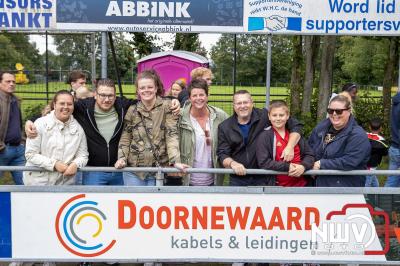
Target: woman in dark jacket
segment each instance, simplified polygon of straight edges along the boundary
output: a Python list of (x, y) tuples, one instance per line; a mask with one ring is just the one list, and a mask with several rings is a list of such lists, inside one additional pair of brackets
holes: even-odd
[[(371, 147), (366, 133), (357, 123), (351, 113), (351, 103), (349, 99), (339, 94), (332, 99), (327, 110), (329, 117), (317, 125), (312, 132), (309, 140), (309, 144), (312, 148), (315, 154), (316, 161), (313, 168), (315, 170), (323, 169), (348, 171), (349, 170), (363, 170), (367, 169), (367, 163), (369, 159), (370, 151)], [(317, 176), (316, 182), (316, 186), (321, 187), (364, 187), (365, 183), (365, 176), (340, 176), (324, 175), (322, 176)]]

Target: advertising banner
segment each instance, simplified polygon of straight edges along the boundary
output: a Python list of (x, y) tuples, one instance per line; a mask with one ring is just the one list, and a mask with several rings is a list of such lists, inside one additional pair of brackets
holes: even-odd
[(354, 35), (398, 35), (400, 28), (400, 6), (397, 0), (323, 0), (319, 1), (311, 0), (244, 0), (244, 26), (246, 31), (256, 33), (261, 33), (302, 34), (314, 34), (321, 35), (332, 34), (341, 35), (345, 34)]
[(400, 28), (400, 5), (397, 0), (237, 0), (86, 0), (0, 0), (0, 30), (40, 30), (75, 31), (166, 32), (172, 33), (183, 32), (236, 33), (290, 34), (301, 35), (307, 34), (322, 35), (330, 34), (339, 35), (398, 35)]
[[(56, 261), (60, 259), (81, 261), (96, 260), (138, 260), (213, 261), (269, 261), (280, 260), (291, 261), (302, 260), (323, 262), (336, 261), (386, 262), (386, 254), (390, 249), (389, 216), (383, 211), (376, 210), (367, 204), (363, 195), (271, 194), (170, 193), (89, 193), (85, 194), (63, 193), (36, 193), (14, 192), (0, 194), (0, 257), (18, 260), (32, 259)], [(376, 220), (380, 220), (381, 228), (375, 225)]]
[(241, 32), (243, 28), (243, 0), (161, 0), (137, 0), (133, 1), (117, 0), (113, 1), (107, 0), (57, 0), (57, 26), (58, 30), (108, 31), (143, 32)]
[(23, 1), (19, 0), (0, 0), (0, 30), (25, 30), (32, 31), (54, 29), (56, 28), (56, 23), (55, 0), (25, 0)]

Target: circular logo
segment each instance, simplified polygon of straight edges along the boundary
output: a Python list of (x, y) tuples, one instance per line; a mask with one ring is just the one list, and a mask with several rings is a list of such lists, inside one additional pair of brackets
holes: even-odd
[[(69, 199), (62, 205), (56, 216), (55, 227), (57, 236), (60, 242), (69, 252), (82, 257), (95, 257), (103, 254), (112, 248), (116, 241), (117, 240), (112, 240), (107, 246), (98, 239), (103, 230), (103, 224), (107, 219), (106, 215), (98, 208), (98, 203), (94, 201), (84, 200), (86, 194), (80, 194)], [(83, 234), (79, 227), (83, 225), (85, 219), (89, 219), (97, 225), (97, 227), (91, 235)]]

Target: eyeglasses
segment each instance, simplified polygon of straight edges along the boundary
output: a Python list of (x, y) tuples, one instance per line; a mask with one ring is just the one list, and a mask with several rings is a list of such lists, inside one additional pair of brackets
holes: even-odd
[(250, 104), (252, 102), (250, 101), (243, 101), (241, 102), (234, 102), (234, 105), (238, 106), (245, 105), (245, 106)]
[(349, 110), (349, 108), (343, 109), (334, 109), (328, 108), (327, 111), (327, 113), (331, 115), (335, 113), (338, 115), (341, 115), (344, 111)]
[(111, 100), (112, 100), (116, 97), (115, 96), (114, 94), (102, 94), (98, 93), (97, 95), (101, 98), (99, 99), (105, 100), (107, 98)]

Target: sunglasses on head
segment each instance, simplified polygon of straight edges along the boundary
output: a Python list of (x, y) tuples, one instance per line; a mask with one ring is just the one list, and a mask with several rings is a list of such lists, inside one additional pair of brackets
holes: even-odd
[(349, 110), (349, 108), (343, 109), (334, 109), (328, 108), (327, 111), (327, 113), (331, 115), (335, 113), (338, 115), (341, 115), (344, 111)]

